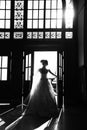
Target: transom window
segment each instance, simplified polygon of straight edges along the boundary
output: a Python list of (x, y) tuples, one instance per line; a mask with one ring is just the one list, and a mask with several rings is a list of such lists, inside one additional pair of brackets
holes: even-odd
[[(62, 0), (26, 0), (28, 1), (20, 0), (14, 0), (14, 2), (11, 2), (11, 0), (1, 0), (0, 3), (0, 39), (9, 39), (10, 37), (10, 32), (11, 22), (14, 22), (11, 24), (15, 27), (11, 27), (13, 28), (13, 38), (16, 39), (21, 39), (25, 38), (30, 39), (59, 39), (63, 38), (68, 39), (72, 39), (73, 37), (73, 25), (74, 13), (74, 9), (73, 0), (65, 0), (65, 1), (66, 4), (64, 9), (63, 6)], [(11, 4), (13, 4), (13, 12), (11, 13)], [(12, 21), (11, 18), (11, 14), (15, 17), (14, 18)], [(5, 32), (1, 31), (6, 28)], [(24, 33), (25, 33), (26, 37), (24, 37)]]

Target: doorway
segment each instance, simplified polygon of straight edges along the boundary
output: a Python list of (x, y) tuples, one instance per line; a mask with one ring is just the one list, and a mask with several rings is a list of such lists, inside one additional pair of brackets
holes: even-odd
[[(29, 75), (30, 75), (31, 78), (28, 78), (28, 80), (26, 80), (26, 78), (25, 78), (25, 82), (26, 81), (28, 81), (29, 79), (29, 82), (32, 82), (29, 84), (33, 84), (32, 83), (33, 76), (37, 73), (38, 70), (41, 66), (42, 65), (40, 61), (43, 59), (48, 60), (48, 64), (47, 68), (51, 70), (53, 73), (57, 75), (57, 78), (56, 78), (50, 74), (48, 74), (48, 78), (52, 84), (54, 90), (57, 94), (56, 98), (56, 102), (58, 106), (59, 107), (63, 107), (61, 106), (65, 104), (63, 102), (64, 100), (64, 51), (33, 51), (33, 53), (28, 52), (26, 56), (25, 54), (26, 59), (25, 57), (26, 61), (25, 61), (29, 66), (27, 69), (25, 65), (25, 77), (27, 76), (26, 75), (29, 77), (28, 74)], [(26, 71), (28, 68), (29, 70), (30, 71)], [(27, 63), (28, 62), (30, 63)]]

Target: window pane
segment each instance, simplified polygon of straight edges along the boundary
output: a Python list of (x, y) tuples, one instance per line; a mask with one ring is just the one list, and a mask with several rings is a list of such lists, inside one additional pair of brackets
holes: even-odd
[(51, 13), (51, 18), (56, 18), (56, 10), (52, 10)]
[(57, 14), (57, 18), (60, 19), (62, 19), (62, 14), (63, 16), (62, 11), (63, 10), (58, 10)]
[(31, 66), (31, 54), (29, 54), (29, 66)]
[(33, 28), (38, 28), (38, 20), (33, 20)]
[(7, 29), (10, 28), (10, 20), (6, 20), (6, 27)]
[(58, 19), (57, 22), (57, 28), (62, 28), (62, 19)]
[(33, 17), (34, 19), (38, 19), (38, 10), (33, 10)]
[(34, 9), (38, 9), (38, 0), (35, 0), (33, 4), (34, 5)]
[(0, 19), (4, 19), (5, 17), (5, 10), (0, 10)]
[(7, 69), (8, 61), (8, 57), (7, 56), (3, 56), (2, 59), (2, 67), (6, 67)]
[(3, 30), (4, 26), (4, 20), (0, 20), (0, 28), (2, 28)]
[(68, 39), (72, 39), (73, 37), (73, 32), (65, 32), (65, 38)]
[(6, 1), (6, 9), (11, 9), (11, 1)]
[(26, 55), (26, 65), (24, 66), (28, 67), (28, 55)]
[(28, 68), (26, 68), (25, 71), (25, 80), (28, 80)]
[(56, 20), (51, 20), (51, 28), (56, 28)]
[(50, 9), (51, 3), (51, 1), (50, 0), (46, 0), (46, 9)]
[(65, 28), (73, 28), (73, 21), (68, 19), (66, 20), (65, 21)]
[(43, 19), (44, 17), (44, 11), (43, 10), (39, 10), (39, 19)]
[(58, 0), (57, 8), (60, 9), (62, 9), (62, 0)]
[(50, 28), (50, 20), (46, 20), (45, 27), (46, 28)]
[(5, 2), (6, 1), (2, 0), (0, 2), (0, 9), (5, 9)]
[(39, 3), (39, 9), (44, 9), (44, 1), (42, 1), (40, 0)]
[(0, 57), (0, 69), (1, 67), (1, 55)]
[(28, 71), (29, 75), (28, 80), (31, 80), (31, 68), (28, 69), (29, 73)]
[(6, 13), (6, 19), (10, 19), (10, 10), (7, 10)]
[(2, 78), (1, 79), (2, 75), (1, 77), (2, 72), (1, 74), (2, 69), (0, 69), (0, 81)]
[(27, 20), (27, 28), (32, 28), (32, 20)]
[(28, 0), (28, 9), (32, 9), (32, 1), (30, 1)]
[(46, 18), (50, 18), (50, 10), (46, 10)]
[(2, 80), (7, 80), (7, 69), (2, 69)]
[(28, 19), (32, 19), (32, 10), (28, 10)]
[(44, 25), (43, 21), (44, 20), (39, 20), (39, 28), (43, 28), (43, 23)]
[(57, 0), (52, 0), (52, 9), (56, 9), (56, 4)]

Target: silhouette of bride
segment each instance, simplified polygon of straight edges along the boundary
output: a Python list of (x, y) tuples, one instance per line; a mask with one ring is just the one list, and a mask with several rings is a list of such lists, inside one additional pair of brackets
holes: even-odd
[(46, 68), (47, 64), (48, 66), (48, 61), (46, 60), (41, 60), (42, 66), (43, 67), (39, 69), (37, 74), (35, 77), (34, 75), (32, 87), (29, 95), (29, 100), (27, 108), (25, 111), (25, 115), (31, 114), (40, 116), (45, 117), (52, 117), (56, 115), (58, 111), (57, 110), (57, 106), (55, 97), (55, 93), (53, 87), (51, 83), (47, 77), (48, 72), (55, 76), (56, 77), (57, 77), (53, 72), (52, 74), (51, 70)]

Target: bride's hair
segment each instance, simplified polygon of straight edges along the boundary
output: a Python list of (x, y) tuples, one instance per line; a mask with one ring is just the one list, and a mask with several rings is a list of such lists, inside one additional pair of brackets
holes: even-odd
[(46, 60), (41, 60), (41, 63), (47, 65), (48, 65), (48, 61)]

